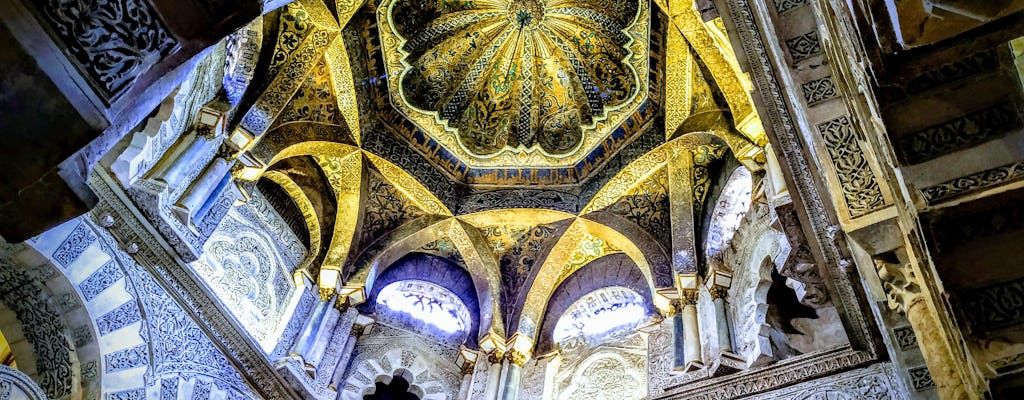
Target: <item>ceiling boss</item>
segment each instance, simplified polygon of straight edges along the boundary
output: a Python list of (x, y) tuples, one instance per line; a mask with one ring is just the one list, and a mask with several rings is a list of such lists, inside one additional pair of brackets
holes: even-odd
[(392, 103), (429, 135), (469, 164), (516, 165), (528, 160), (535, 165), (539, 154), (547, 165), (569, 165), (585, 156), (647, 99), (649, 15), (645, 1), (626, 0), (385, 0), (378, 14)]

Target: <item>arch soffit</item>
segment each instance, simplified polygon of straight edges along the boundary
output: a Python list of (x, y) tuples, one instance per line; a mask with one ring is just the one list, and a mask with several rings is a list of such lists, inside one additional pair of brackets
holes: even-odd
[[(451, 261), (442, 257), (430, 254), (411, 252), (402, 257), (378, 275), (379, 279), (368, 292), (368, 303), (363, 306), (376, 307), (375, 302), (381, 291), (391, 284), (407, 280), (418, 280), (431, 283), (442, 287), (452, 292), (463, 304), (468, 310), (472, 319), (467, 327), (468, 339), (475, 339), (474, 335), (479, 336), (478, 332), (483, 318), (481, 310), (486, 304), (480, 302), (475, 284), (470, 273)], [(477, 343), (467, 343), (467, 347), (474, 348)]]
[(550, 350), (551, 336), (558, 321), (566, 311), (581, 298), (594, 291), (605, 287), (618, 286), (627, 288), (637, 293), (644, 299), (649, 311), (655, 311), (654, 298), (655, 293), (645, 279), (642, 272), (631, 258), (622, 253), (612, 253), (593, 260), (564, 279), (553, 291), (551, 297), (546, 306), (538, 334), (538, 351), (543, 352)]
[[(96, 333), (95, 320), (86, 308), (79, 292), (63, 272), (49, 259), (32, 246), (20, 244), (0, 251), (0, 287), (0, 291), (10, 294), (10, 298), (0, 298), (0, 308), (5, 307), (17, 315), (14, 323), (31, 345), (31, 350), (25, 351), (14, 345), (11, 349), (20, 365), (22, 360), (30, 362), (35, 366), (34, 380), (49, 398), (67, 398), (74, 399), (82, 396), (85, 390), (99, 390), (100, 376), (89, 378), (82, 375), (82, 367), (88, 363), (99, 365), (100, 357)], [(91, 339), (81, 347), (74, 343), (68, 321), (89, 321)], [(57, 299), (60, 291), (73, 297), (72, 303), (79, 305), (59, 311), (51, 303)], [(35, 323), (27, 324), (21, 319), (28, 314), (32, 314)], [(13, 286), (4, 288), (3, 282)], [(0, 245), (9, 246), (1, 240)]]
[[(562, 236), (551, 250), (541, 266), (526, 284), (528, 288), (517, 327), (517, 332), (536, 340), (538, 332), (536, 324), (540, 322), (551, 296), (559, 284), (585, 265), (573, 265), (569, 259), (583, 238), (587, 235), (597, 238), (607, 244), (610, 250), (601, 256), (619, 252), (623, 253), (633, 261), (642, 274), (648, 288), (652, 293), (655, 291), (654, 276), (651, 266), (644, 254), (634, 242), (620, 232), (600, 223), (583, 218), (577, 218)], [(655, 296), (654, 300), (659, 309), (667, 306), (667, 300)]]
[(431, 242), (445, 238), (450, 240), (464, 260), (467, 270), (473, 282), (480, 308), (480, 334), (483, 335), (490, 331), (500, 334), (504, 333), (501, 311), (500, 286), (500, 272), (496, 262), (490, 253), (479, 247), (483, 241), (477, 232), (473, 232), (455, 218), (445, 218), (440, 220), (421, 218), (403, 226), (407, 228), (418, 221), (430, 224), (416, 229), (410, 229), (405, 233), (396, 234), (381, 251), (365, 259), (348, 279), (345, 284), (352, 286), (362, 286), (367, 291), (374, 291), (375, 279), (402, 257), (419, 249)]

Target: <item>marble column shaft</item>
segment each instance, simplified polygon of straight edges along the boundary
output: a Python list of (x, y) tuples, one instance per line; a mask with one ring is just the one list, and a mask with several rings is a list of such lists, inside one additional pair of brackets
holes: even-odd
[[(488, 400), (498, 400), (499, 388), (500, 381), (502, 377), (501, 373), (502, 371), (502, 361), (501, 354), (492, 354), (487, 357), (490, 364), (487, 373), (487, 383), (484, 398)], [(498, 359), (494, 359), (496, 355)]]
[(331, 306), (331, 301), (321, 299), (315, 306), (309, 318), (306, 322), (295, 344), (291, 353), (293, 356), (297, 356), (305, 360), (308, 356), (314, 344), (320, 326)]

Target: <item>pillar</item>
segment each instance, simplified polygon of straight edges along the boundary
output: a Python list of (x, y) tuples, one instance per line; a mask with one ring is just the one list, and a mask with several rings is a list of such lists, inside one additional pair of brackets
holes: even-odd
[(461, 367), (462, 379), (460, 386), (458, 395), (456, 399), (459, 400), (468, 400), (472, 386), (475, 363), (466, 362)]
[(355, 322), (351, 327), (350, 334), (347, 341), (345, 342), (344, 347), (336, 365), (329, 386), (337, 390), (345, 376), (349, 366), (348, 365), (359, 338), (366, 328), (366, 326)]
[(503, 387), (501, 395), (501, 400), (517, 400), (520, 387), (522, 372), (522, 368), (528, 358), (527, 355), (516, 350), (511, 350), (506, 353), (507, 364), (505, 370), (505, 376), (503, 380)]
[(680, 299), (674, 299), (671, 303), (671, 313), (670, 317), (672, 322), (673, 344), (673, 369), (679, 371), (685, 370), (686, 365), (685, 348), (685, 332), (682, 313), (682, 305)]
[(684, 363), (686, 371), (692, 371), (703, 367), (701, 360), (701, 348), (697, 307), (697, 289), (683, 289), (683, 296), (680, 301), (681, 305), (681, 311), (680, 311), (683, 334), (683, 347)]
[(720, 352), (732, 352), (732, 348), (731, 331), (726, 309), (726, 303), (725, 298), (727, 295), (727, 288), (718, 285), (711, 287), (710, 292), (715, 313), (718, 344)]
[(499, 385), (501, 378), (503, 353), (499, 351), (495, 351), (488, 354), (488, 361), (490, 365), (487, 374), (487, 383), (484, 398), (488, 400), (497, 400), (498, 398)]
[(197, 133), (189, 137), (183, 137), (175, 145), (173, 150), (159, 162), (150, 174), (152, 178), (169, 186), (174, 185), (181, 184), (189, 168), (193, 167), (202, 151), (208, 142), (204, 136)]
[(313, 348), (321, 325), (331, 307), (331, 302), (322, 298), (315, 306), (310, 316), (303, 328), (294, 346), (290, 355), (299, 358), (308, 365), (305, 360), (310, 357), (312, 348)]
[(963, 364), (948, 346), (950, 342), (944, 335), (945, 331), (939, 318), (938, 312), (923, 293), (917, 280), (920, 275), (913, 270), (914, 266), (899, 260), (890, 260), (883, 257), (875, 257), (875, 266), (887, 297), (887, 305), (892, 309), (899, 312), (905, 312), (913, 330), (925, 361), (940, 398), (952, 400), (976, 400), (984, 397), (967, 373), (962, 373)]
[(221, 186), (224, 180), (228, 175), (231, 165), (225, 158), (216, 158), (211, 163), (203, 172), (189, 187), (176, 203), (174, 209), (180, 220), (186, 223), (198, 220), (202, 217), (199, 212), (215, 194), (219, 194)]

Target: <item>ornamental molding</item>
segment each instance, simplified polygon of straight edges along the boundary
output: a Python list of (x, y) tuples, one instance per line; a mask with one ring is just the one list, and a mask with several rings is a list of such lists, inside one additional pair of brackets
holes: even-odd
[(841, 372), (870, 364), (877, 360), (877, 355), (862, 351), (854, 350), (848, 346), (837, 349), (790, 358), (749, 373), (710, 378), (686, 383), (665, 389), (666, 393), (651, 399), (664, 400), (673, 399), (706, 400), (744, 397), (797, 384), (809, 380), (836, 374)]
[[(778, 43), (777, 37), (764, 37), (757, 20), (771, 20), (766, 5), (737, 0), (727, 0), (724, 12), (736, 26), (737, 37), (750, 67), (749, 71), (761, 104), (762, 121), (772, 126), (768, 130), (772, 145), (780, 155), (779, 159), (784, 171), (809, 171), (813, 168), (809, 162), (800, 126), (790, 111), (796, 109), (783, 94), (789, 92), (778, 79), (778, 66), (786, 61), (777, 59), (764, 47), (769, 43)], [(833, 302), (847, 325), (852, 347), (857, 349), (855, 358), (861, 362), (869, 362), (878, 359), (877, 343), (864, 311), (858, 301), (857, 287), (861, 285), (842, 246), (846, 245), (841, 235), (837, 235), (834, 223), (830, 219), (826, 204), (812, 175), (805, 173), (789, 173), (794, 178), (790, 190), (791, 195), (800, 199), (797, 213), (806, 217), (807, 224), (802, 224), (812, 255), (817, 255), (819, 271), (833, 284), (828, 286)], [(818, 38), (817, 32), (813, 31), (804, 36)], [(805, 53), (819, 52), (810, 50)]]

